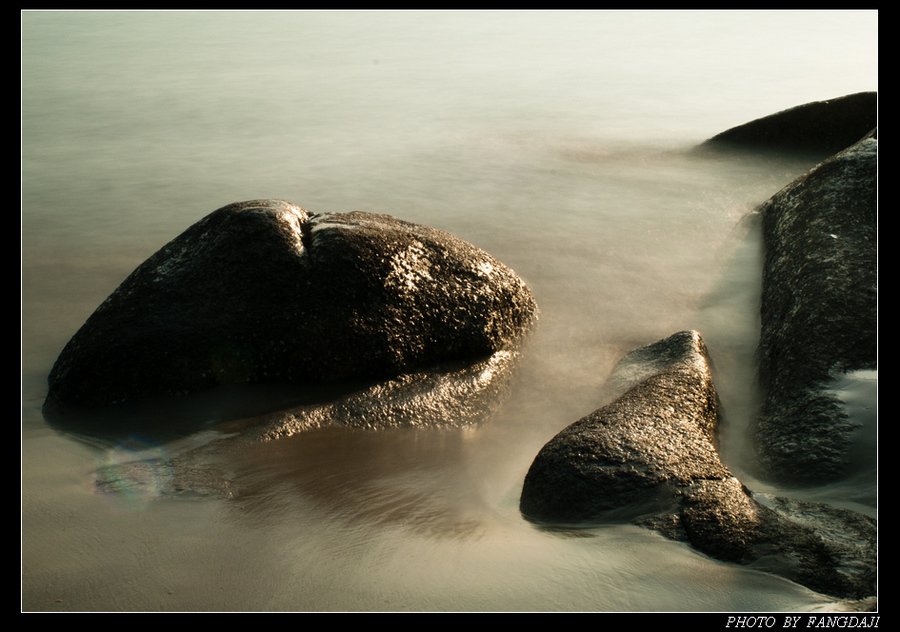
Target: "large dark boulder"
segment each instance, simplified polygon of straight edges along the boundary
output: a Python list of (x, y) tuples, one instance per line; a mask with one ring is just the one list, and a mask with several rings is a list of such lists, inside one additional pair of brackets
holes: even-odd
[(851, 371), (877, 368), (877, 140), (871, 135), (830, 158), (780, 191), (758, 209), (765, 250), (761, 304), (761, 333), (758, 348), (759, 380), (763, 402), (754, 430), (763, 475), (789, 483), (818, 483), (834, 480), (844, 473), (847, 455), (851, 447), (853, 428), (843, 405), (831, 390), (836, 377)]
[(859, 599), (876, 594), (876, 521), (863, 515), (821, 504), (754, 495), (732, 475), (719, 458), (715, 446), (719, 407), (706, 348), (697, 332), (682, 332), (626, 355), (614, 370), (608, 382), (613, 393), (621, 393), (614, 401), (561, 431), (540, 450), (524, 479), (519, 510), (528, 519), (542, 526), (573, 528), (611, 522), (630, 522), (652, 528), (667, 536), (687, 543), (711, 557), (777, 574), (827, 595), (844, 599)]
[(316, 215), (281, 200), (259, 200), (226, 206), (203, 218), (139, 266), (98, 308), (64, 348), (50, 374), (46, 410), (89, 408), (153, 397), (194, 393), (222, 385), (269, 383), (335, 384), (347, 380), (375, 381), (452, 365), (476, 364), (515, 344), (536, 316), (536, 304), (527, 286), (512, 270), (479, 249), (443, 231), (381, 215), (358, 212)]
[(718, 134), (701, 145), (702, 150), (728, 149), (753, 150), (812, 154), (825, 158), (849, 146), (877, 127), (877, 115), (878, 101), (876, 92), (862, 92), (837, 98), (800, 105), (732, 128)]

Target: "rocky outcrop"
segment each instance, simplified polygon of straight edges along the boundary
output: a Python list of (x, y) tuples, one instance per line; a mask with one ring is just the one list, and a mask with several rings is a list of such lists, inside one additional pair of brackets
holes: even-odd
[(281, 200), (260, 200), (229, 205), (203, 218), (144, 262), (104, 301), (65, 347), (50, 374), (45, 412), (67, 408), (89, 408), (159, 396), (193, 393), (223, 385), (278, 383), (325, 385), (357, 380), (368, 384), (456, 364), (477, 364), (516, 344), (536, 316), (536, 304), (527, 286), (512, 270), (479, 249), (443, 231), (385, 216), (359, 212), (316, 215)]
[(822, 159), (846, 148), (877, 127), (877, 111), (878, 101), (876, 92), (862, 92), (837, 98), (804, 104), (734, 127), (713, 137), (700, 146), (702, 150), (733, 149), (770, 151), (813, 154)]
[(682, 332), (628, 354), (616, 367), (608, 382), (618, 398), (560, 432), (540, 450), (525, 478), (519, 508), (527, 519), (545, 526), (589, 525), (607, 522), (635, 522), (687, 543), (711, 557), (775, 573), (829, 596), (855, 600), (875, 594), (876, 521), (860, 514), (823, 505), (755, 495), (743, 486), (720, 461), (715, 446), (718, 417), (718, 402), (706, 349), (697, 332)]
[(610, 516), (638, 515), (670, 508), (680, 489), (698, 480), (728, 478), (729, 472), (720, 462), (713, 443), (718, 422), (718, 402), (703, 342), (697, 332), (682, 332), (657, 343), (634, 351), (622, 359), (609, 379), (611, 391), (623, 393), (616, 400), (564, 429), (540, 450), (525, 478), (520, 505), (523, 515), (537, 522), (574, 523)]
[(758, 348), (759, 382), (764, 403), (753, 431), (763, 475), (788, 483), (820, 483), (841, 477), (854, 431), (842, 404), (830, 390), (836, 376), (854, 370), (877, 368), (877, 141), (872, 134), (832, 157), (781, 190), (759, 208), (765, 252), (761, 306), (761, 334)]

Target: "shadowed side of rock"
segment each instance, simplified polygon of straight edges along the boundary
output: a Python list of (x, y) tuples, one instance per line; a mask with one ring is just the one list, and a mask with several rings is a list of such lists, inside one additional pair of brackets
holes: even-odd
[(519, 353), (517, 349), (499, 351), (485, 360), (445, 369), (407, 373), (392, 379), (382, 380), (368, 387), (318, 404), (290, 406), (271, 414), (219, 425), (216, 429), (227, 434), (238, 433), (240, 441), (263, 442), (293, 435), (309, 429), (331, 426), (371, 429), (410, 427), (427, 428), (431, 427), (450, 428), (475, 425), (489, 418), (509, 398), (509, 387)]
[(700, 151), (726, 149), (802, 153), (818, 156), (823, 159), (846, 148), (877, 127), (878, 101), (877, 92), (863, 92), (831, 99), (808, 103), (766, 116), (721, 132), (698, 147)]
[(877, 369), (877, 139), (869, 136), (827, 160), (783, 189), (760, 207), (765, 255), (761, 304), (761, 331), (758, 349), (759, 379), (763, 403), (754, 431), (762, 475), (784, 482), (805, 484), (831, 481), (843, 476), (854, 430), (841, 402), (829, 389), (838, 375), (855, 370)]

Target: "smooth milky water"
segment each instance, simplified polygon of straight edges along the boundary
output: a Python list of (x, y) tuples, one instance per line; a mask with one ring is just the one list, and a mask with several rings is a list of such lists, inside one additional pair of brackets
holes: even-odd
[[(865, 417), (853, 474), (844, 482), (816, 490), (779, 490), (752, 478), (742, 437), (753, 402), (753, 352), (758, 334), (759, 245), (738, 223), (745, 214), (813, 165), (797, 159), (740, 157), (712, 160), (689, 156), (684, 151), (724, 129), (802, 103), (877, 88), (877, 12), (123, 12), (24, 12), (22, 16), (22, 602), (24, 610), (729, 611), (811, 610), (828, 600), (782, 579), (718, 562), (635, 526), (611, 525), (571, 534), (536, 530), (517, 513), (522, 480), (536, 452), (559, 430), (602, 405), (600, 390), (613, 365), (625, 352), (683, 329), (699, 329), (710, 350), (723, 407), (722, 458), (750, 489), (810, 497), (877, 514), (873, 375), (843, 385)], [(394, 430), (378, 432), (330, 428), (189, 461), (193, 480), (185, 494), (158, 493), (180, 484), (167, 464), (211, 435), (135, 451), (86, 441), (51, 430), (40, 413), (48, 372), (63, 346), (91, 313), (138, 264), (201, 217), (228, 203), (264, 197), (286, 199), (316, 213), (366, 210), (434, 226), (472, 242), (516, 270), (538, 298), (542, 318), (523, 354), (510, 397), (485, 425), (464, 430)], [(111, 481), (104, 473), (124, 465), (131, 478)]]

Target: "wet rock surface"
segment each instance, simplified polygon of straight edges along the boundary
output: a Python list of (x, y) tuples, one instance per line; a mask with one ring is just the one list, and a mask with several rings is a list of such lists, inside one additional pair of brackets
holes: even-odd
[(88, 409), (150, 398), (176, 396), (225, 386), (263, 383), (325, 385), (356, 381), (372, 383), (461, 363), (473, 365), (515, 345), (536, 317), (537, 307), (528, 287), (512, 270), (481, 250), (445, 232), (387, 216), (358, 212), (317, 216), (283, 200), (260, 200), (225, 206), (199, 221), (139, 266), (95, 312), (67, 344), (50, 373), (45, 415), (68, 409)]
[(777, 193), (758, 209), (765, 249), (761, 306), (761, 334), (758, 348), (759, 382), (764, 402), (754, 430), (761, 475), (783, 482), (809, 484), (833, 481), (844, 474), (854, 428), (837, 396), (830, 390), (837, 377), (851, 371), (877, 369), (877, 141), (873, 134), (827, 160)]
[(714, 558), (778, 574), (824, 594), (844, 599), (859, 599), (875, 594), (877, 523), (864, 515), (819, 504), (756, 496), (736, 479), (720, 460), (714, 444), (720, 414), (707, 351), (698, 331), (682, 332), (626, 355), (609, 379), (614, 391), (625, 391), (612, 402), (561, 431), (541, 449), (525, 478), (519, 506), (524, 517), (544, 527), (587, 526), (612, 522), (635, 522), (681, 541)]
[(525, 478), (520, 507), (525, 516), (538, 522), (578, 523), (609, 515), (644, 514), (649, 508), (664, 509), (672, 505), (677, 489), (698, 479), (719, 479), (729, 476), (728, 470), (721, 464), (712, 442), (718, 420), (718, 402), (703, 343), (697, 332), (682, 332), (669, 338), (628, 354), (617, 366), (610, 379), (623, 394), (611, 403), (564, 429), (541, 449)]

